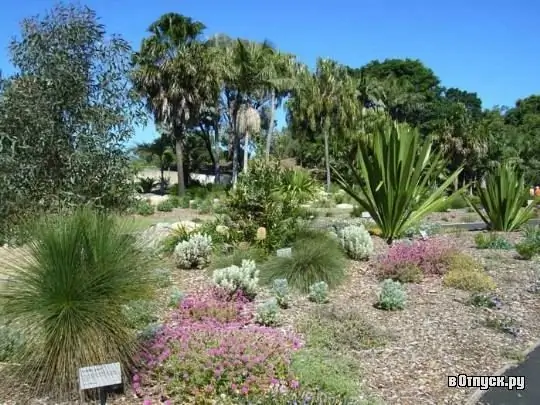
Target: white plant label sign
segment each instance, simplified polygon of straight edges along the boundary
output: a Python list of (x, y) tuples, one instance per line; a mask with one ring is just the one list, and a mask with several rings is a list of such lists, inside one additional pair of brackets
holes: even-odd
[(371, 218), (371, 214), (370, 216), (369, 212), (362, 212), (361, 217), (364, 218)]
[(426, 231), (422, 230), (421, 229), (420, 234), (421, 238), (423, 239), (427, 239), (428, 235)]
[(109, 386), (121, 384), (122, 383), (121, 368), (120, 363), (112, 363), (108, 364), (105, 364), (80, 368), (79, 371), (79, 382), (80, 390), (84, 390)]
[(280, 257), (291, 257), (292, 255), (292, 248), (288, 247), (290, 248), (286, 248), (278, 249), (276, 252), (277, 256)]

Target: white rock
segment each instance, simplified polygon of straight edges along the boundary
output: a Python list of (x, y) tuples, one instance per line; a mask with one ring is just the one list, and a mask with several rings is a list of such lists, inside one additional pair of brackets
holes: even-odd
[(183, 228), (190, 232), (196, 229), (200, 226), (200, 224), (190, 221), (184, 220), (186, 221), (180, 221), (169, 225), (169, 230), (174, 230)]
[(352, 204), (344, 203), (340, 204), (338, 204), (337, 203), (336, 208), (341, 209), (352, 209), (355, 207)]

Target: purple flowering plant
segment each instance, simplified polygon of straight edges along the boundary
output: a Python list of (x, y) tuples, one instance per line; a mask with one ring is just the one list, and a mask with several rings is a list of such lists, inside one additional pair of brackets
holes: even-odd
[(378, 274), (381, 279), (392, 279), (399, 280), (403, 282), (418, 281), (424, 276), (435, 275), (441, 275), (446, 272), (448, 259), (456, 250), (455, 246), (446, 238), (428, 238), (421, 240), (407, 241), (395, 243), (391, 246), (385, 254), (379, 257), (375, 265)]
[(202, 402), (224, 394), (231, 397), (251, 397), (275, 390), (295, 390), (300, 386), (289, 368), (292, 353), (301, 347), (301, 341), (295, 336), (273, 328), (258, 326), (252, 323), (254, 311), (253, 304), (240, 292), (231, 298), (226, 292), (213, 288), (202, 294), (185, 296), (164, 327), (147, 343), (135, 361), (138, 366), (133, 377), (133, 389), (140, 398), (160, 396), (175, 403)]

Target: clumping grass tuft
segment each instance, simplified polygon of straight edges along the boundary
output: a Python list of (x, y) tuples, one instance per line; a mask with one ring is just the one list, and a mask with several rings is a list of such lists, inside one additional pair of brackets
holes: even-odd
[(318, 282), (325, 281), (330, 289), (342, 283), (345, 277), (345, 266), (346, 262), (344, 254), (336, 238), (325, 232), (319, 231), (311, 231), (309, 232), (301, 233), (296, 241), (292, 246), (292, 257), (273, 257), (261, 266), (260, 278), (262, 282), (269, 283), (276, 279), (286, 279), (289, 285), (305, 293), (309, 292), (310, 286)]
[(13, 274), (9, 289), (4, 292), (2, 302), (6, 314), (27, 342), (20, 358), (19, 378), (35, 387), (37, 391), (61, 398), (78, 391), (77, 371), (79, 367), (119, 361), (124, 371), (128, 370), (137, 347), (135, 336), (122, 309), (130, 302), (152, 298), (153, 293), (151, 269), (153, 264), (124, 225), (113, 217), (82, 208), (72, 213), (46, 217), (37, 223), (32, 223), (27, 255), (3, 264)]

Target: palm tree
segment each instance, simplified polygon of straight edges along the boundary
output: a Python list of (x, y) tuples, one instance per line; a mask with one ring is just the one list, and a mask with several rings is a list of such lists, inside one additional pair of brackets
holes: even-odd
[(179, 195), (183, 194), (185, 190), (183, 159), (185, 137), (189, 128), (198, 124), (200, 116), (206, 105), (215, 101), (219, 93), (219, 73), (212, 61), (214, 54), (213, 49), (200, 41), (200, 37), (205, 27), (202, 23), (176, 13), (167, 13), (160, 18), (149, 27), (150, 36), (142, 41), (141, 48), (134, 58), (136, 68), (133, 75), (134, 87), (146, 98), (148, 107), (154, 116), (155, 121), (170, 128), (175, 144)]

